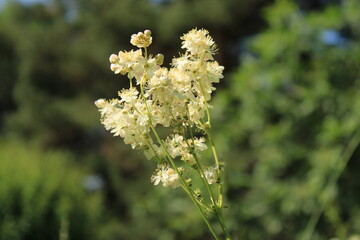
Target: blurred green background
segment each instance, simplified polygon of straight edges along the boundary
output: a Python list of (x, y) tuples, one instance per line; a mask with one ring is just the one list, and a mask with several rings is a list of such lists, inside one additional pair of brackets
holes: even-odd
[(167, 64), (180, 50), (180, 36), (195, 27), (208, 29), (220, 48), (216, 59), (225, 67), (225, 75), (212, 99), (215, 137), (222, 160), (226, 162), (226, 196), (229, 209), (223, 211), (233, 239), (259, 240), (360, 239), (360, 1), (356, 0), (135, 0), (74, 0), (10, 1), (0, 0), (0, 240), (36, 239), (83, 240), (99, 239), (156, 240), (212, 239), (191, 203), (182, 192), (153, 186), (149, 180), (155, 164), (123, 143), (122, 139), (113, 137), (101, 125), (94, 101), (100, 98), (113, 98), (120, 89), (128, 86), (127, 78), (112, 74), (109, 68), (108, 56), (121, 50), (131, 50), (130, 35), (149, 28), (153, 34), (153, 44), (149, 50), (154, 54), (163, 53)]

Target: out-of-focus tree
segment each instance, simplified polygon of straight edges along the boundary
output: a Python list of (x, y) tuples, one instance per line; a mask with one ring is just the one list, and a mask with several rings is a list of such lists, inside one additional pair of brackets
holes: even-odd
[(10, 40), (3, 28), (0, 28), (0, 71), (1, 75), (0, 88), (0, 132), (1, 132), (3, 124), (5, 112), (6, 113), (15, 109), (15, 103), (12, 94), (14, 87), (15, 83), (14, 79), (16, 79), (18, 73), (12, 68), (17, 65), (16, 60), (15, 46), (11, 42), (11, 38)]
[(253, 1), (221, 0), (179, 0), (175, 1), (164, 1), (165, 3), (160, 6), (157, 28), (159, 32), (159, 37), (163, 44), (171, 49), (170, 53), (176, 55), (174, 44), (178, 47), (179, 43), (172, 40), (176, 37), (193, 28), (206, 28), (214, 37), (219, 46), (220, 51), (217, 57), (225, 67), (225, 71), (229, 72), (238, 64), (239, 60), (238, 55), (241, 50), (238, 43), (244, 37), (254, 34), (264, 27), (264, 22), (262, 18), (260, 9), (265, 6), (269, 5), (272, 1), (257, 0)]
[(332, 237), (345, 240), (353, 234), (359, 234), (360, 218), (360, 186), (356, 176), (359, 175), (360, 107), (360, 68), (359, 1), (349, 0), (337, 5), (330, 5), (319, 11), (304, 12), (292, 1), (279, 0), (276, 4), (265, 11), (268, 27), (266, 31), (254, 36), (244, 43), (245, 51), (241, 57), (243, 62), (237, 72), (232, 75), (229, 89), (218, 94), (214, 109), (220, 134), (217, 139), (224, 149), (223, 155), (228, 163), (229, 196), (234, 235), (241, 239), (328, 239)]
[(84, 188), (85, 173), (71, 160), (72, 156), (63, 152), (55, 151), (49, 151), (43, 152), (38, 146), (8, 139), (1, 139), (0, 144), (1, 167), (0, 172), (0, 238), (13, 240), (40, 239), (48, 240), (55, 239), (114, 239), (110, 232), (116, 233), (122, 226), (116, 221), (111, 219), (104, 210), (101, 192), (95, 192), (94, 184), (87, 183), (88, 191)]
[[(25, 138), (40, 141), (44, 146), (57, 147), (69, 147), (76, 151), (86, 151), (97, 144), (99, 139), (97, 128), (96, 109), (93, 105), (93, 100), (102, 97), (117, 97), (112, 95), (113, 89), (120, 89), (127, 85), (127, 81), (109, 72), (107, 60), (110, 54), (130, 47), (129, 37), (132, 33), (150, 28), (161, 44), (156, 45), (151, 51), (175, 54), (179, 44), (178, 36), (195, 26), (209, 28), (219, 43), (221, 51), (219, 55), (225, 64), (228, 63), (229, 69), (237, 63), (236, 50), (239, 37), (256, 32), (262, 22), (257, 13), (265, 1), (244, 2), (240, 4), (233, 0), (221, 1), (217, 0), (205, 1), (167, 1), (160, 3), (145, 0), (139, 1), (130, 0), (118, 1), (109, 1), (55, 0), (45, 4), (22, 5), (14, 1), (9, 1), (0, 14), (1, 36), (4, 52), (1, 57), (4, 80), (1, 84), (6, 86), (1, 94), (3, 101), (2, 110), (3, 131), (19, 134)], [(253, 19), (251, 28), (244, 26)]]
[[(16, 3), (11, 3), (3, 11), (1, 24), (6, 27), (8, 36), (15, 53), (15, 62), (9, 71), (17, 73), (13, 79), (13, 87), (11, 92), (17, 110), (6, 116), (5, 132), (10, 132), (31, 140), (38, 139), (45, 145), (53, 145), (67, 141), (69, 145), (76, 137), (80, 131), (78, 127), (92, 120), (88, 118), (81, 119), (77, 114), (68, 113), (71, 109), (75, 112), (81, 110), (81, 104), (87, 101), (79, 92), (77, 88), (78, 83), (71, 70), (75, 67), (68, 61), (72, 47), (71, 42), (72, 30), (64, 20), (64, 10), (59, 7), (46, 7), (40, 4), (24, 7)], [(66, 99), (74, 101), (66, 109)]]

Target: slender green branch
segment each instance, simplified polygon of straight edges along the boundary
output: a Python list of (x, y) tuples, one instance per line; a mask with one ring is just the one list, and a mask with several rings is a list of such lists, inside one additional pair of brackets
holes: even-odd
[[(111, 70), (116, 74), (128, 74), (130, 81), (130, 89), (126, 91), (121, 91), (119, 95), (122, 100), (113, 100), (107, 101), (100, 99), (95, 102), (101, 113), (101, 120), (105, 127), (113, 132), (115, 136), (119, 135), (125, 139), (125, 143), (130, 144), (134, 147), (143, 149), (147, 158), (153, 158), (160, 164), (166, 162), (166, 165), (157, 170), (152, 179), (157, 184), (161, 181), (164, 186), (181, 187), (192, 200), (210, 231), (216, 240), (220, 240), (205, 213), (213, 213), (221, 226), (227, 240), (230, 238), (221, 215), (223, 202), (222, 197), (222, 184), (220, 179), (216, 193), (206, 178), (208, 169), (201, 165), (200, 159), (196, 152), (198, 147), (192, 131), (193, 126), (199, 127), (203, 123), (197, 124), (190, 116), (189, 108), (187, 109), (189, 118), (183, 115), (183, 104), (204, 104), (200, 110), (202, 115), (206, 112), (206, 127), (202, 126), (210, 141), (216, 168), (211, 170), (217, 173), (217, 180), (221, 178), (220, 165), (214, 142), (210, 133), (211, 127), (210, 105), (206, 102), (212, 91), (204, 91), (204, 84), (208, 87), (221, 78), (222, 67), (209, 68), (208, 62), (215, 62), (208, 54), (214, 54), (215, 44), (205, 29), (194, 29), (181, 37), (183, 44), (182, 48), (186, 48), (185, 54), (180, 58), (174, 58), (174, 66), (170, 70), (161, 67), (164, 58), (162, 54), (158, 54), (153, 58), (147, 51), (152, 42), (151, 31), (147, 30), (132, 35), (130, 43), (140, 49), (136, 51), (121, 51), (117, 54), (111, 54), (109, 59)], [(176, 161), (176, 157), (182, 154), (183, 160), (191, 160), (207, 191), (206, 197), (201, 196), (200, 190), (193, 190), (191, 179), (186, 179), (184, 166)], [(172, 138), (171, 143), (179, 144), (179, 146), (168, 146), (168, 140), (161, 139), (156, 129), (157, 124), (167, 127), (172, 127), (172, 133), (181, 135), (180, 139)], [(216, 73), (217, 79), (208, 78), (205, 72)], [(185, 76), (184, 81), (178, 81), (172, 78), (182, 79), (181, 74)], [(192, 94), (191, 99), (183, 100), (188, 94)], [(171, 147), (175, 147), (178, 152), (174, 155)], [(192, 52), (193, 47), (199, 47), (199, 51)], [(189, 68), (188, 63), (199, 70)], [(130, 121), (135, 126), (129, 126)], [(173, 176), (170, 180), (167, 176)], [(174, 75), (172, 69), (176, 70)], [(190, 74), (195, 74), (189, 78)]]
[[(192, 200), (196, 206), (206, 224), (216, 240), (220, 240), (206, 217), (204, 212), (201, 207), (200, 203), (199, 203), (191, 190), (183, 177), (168, 151), (162, 140), (159, 136), (156, 130), (153, 125), (150, 110), (147, 104), (144, 92), (144, 88), (143, 83), (146, 81), (141, 81), (140, 86), (141, 92), (141, 96), (144, 101), (149, 119), (149, 123), (150, 127), (158, 142), (164, 150), (166, 154), (167, 158), (168, 161), (174, 170), (175, 170), (179, 177), (181, 184), (182, 187)], [(147, 52), (145, 47), (145, 55), (147, 58)], [(143, 79), (147, 77), (145, 73), (143, 77)]]
[[(216, 204), (215, 200), (214, 195), (208, 182), (205, 175), (202, 165), (201, 165), (197, 156), (195, 152), (191, 153), (193, 155), (198, 168), (197, 169), (201, 179), (207, 190), (212, 203), (214, 207), (214, 212), (215, 216), (218, 220), (224, 233), (226, 237), (226, 239), (230, 239), (230, 237), (227, 229), (225, 224), (224, 223), (221, 215), (222, 211), (222, 194), (221, 181), (219, 184), (218, 201)], [(209, 137), (211, 144), (212, 149), (217, 167), (218, 167), (217, 172), (218, 170), (218, 176), (220, 176), (219, 169), (219, 163), (217, 154), (214, 142), (213, 142), (211, 137)], [(194, 142), (194, 138), (193, 133), (191, 127), (189, 127), (189, 131), (191, 136), (193, 146), (195, 145)], [(190, 149), (191, 149), (188, 142), (186, 142), (189, 148)], [(210, 118), (210, 114), (209, 117), (207, 118)]]
[(221, 175), (220, 164), (217, 152), (214, 141), (213, 140), (211, 134), (212, 133), (208, 130), (207, 129), (205, 125), (199, 121), (198, 123), (202, 126), (202, 128), (207, 136), (209, 140), (211, 147), (212, 152), (215, 162), (216, 166), (218, 167), (217, 172), (217, 173), (220, 178), (220, 182), (218, 185), (218, 204), (221, 210), (223, 206), (223, 189)]
[(220, 206), (215, 202), (213, 193), (204, 173), (203, 169), (195, 153), (194, 156), (194, 157), (197, 164), (199, 173), (202, 180), (209, 194), (214, 207), (214, 213), (219, 222), (224, 233), (227, 239), (231, 239), (230, 238), (227, 228), (222, 219), (221, 212), (221, 206)]
[[(218, 175), (221, 179), (221, 173), (218, 155), (217, 152), (211, 133), (211, 117), (209, 109), (208, 104), (204, 98), (204, 103), (206, 107), (207, 117), (207, 121), (208, 127), (200, 122), (210, 142), (211, 146), (212, 153), (215, 161), (216, 166), (218, 167), (217, 172)], [(218, 203), (220, 207), (220, 211), (222, 209), (223, 205), (223, 181), (224, 180), (220, 179), (220, 183), (218, 185)], [(203, 88), (201, 81), (200, 83), (200, 87), (202, 94), (204, 97), (205, 99), (205, 92)]]
[(191, 190), (186, 183), (182, 175), (179, 171), (176, 165), (160, 137), (155, 129), (151, 124), (150, 126), (157, 140), (162, 147), (165, 151), (167, 156), (167, 158), (170, 164), (174, 169), (177, 173), (180, 179), (181, 184), (188, 190), (186, 192), (195, 204), (203, 219), (211, 232), (216, 240), (219, 240), (219, 238), (212, 227), (210, 223), (206, 217), (205, 214), (202, 209), (199, 205)]

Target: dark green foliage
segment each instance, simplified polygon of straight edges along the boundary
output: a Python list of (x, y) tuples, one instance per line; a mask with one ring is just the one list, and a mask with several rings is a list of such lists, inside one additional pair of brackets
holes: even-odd
[[(0, 143), (0, 215), (0, 239), (8, 240), (45, 239), (98, 239), (102, 227), (107, 221), (104, 215), (101, 195), (97, 193), (88, 193), (83, 186), (85, 176), (71, 160), (71, 155), (53, 151), (42, 152), (38, 147), (12, 140), (2, 141)], [(65, 235), (69, 238), (60, 237)]]
[(335, 236), (343, 240), (359, 231), (360, 187), (358, 183), (349, 185), (349, 175), (359, 174), (358, 151), (355, 151), (360, 140), (360, 91), (360, 39), (354, 9), (360, 7), (356, 1), (348, 1), (340, 6), (329, 6), (321, 12), (303, 12), (294, 4), (288, 1), (278, 1), (275, 5), (265, 11), (269, 26), (267, 30), (257, 35), (247, 43), (246, 50), (243, 54), (241, 67), (231, 78), (230, 89), (219, 94), (215, 106), (219, 127), (221, 148), (228, 149), (224, 153), (230, 170), (227, 174), (229, 183), (228, 192), (232, 210), (234, 234), (241, 239), (300, 239), (312, 215), (323, 214), (311, 239), (328, 239)]

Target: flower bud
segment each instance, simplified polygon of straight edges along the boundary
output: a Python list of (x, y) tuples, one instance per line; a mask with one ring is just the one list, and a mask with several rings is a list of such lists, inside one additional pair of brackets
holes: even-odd
[(145, 33), (140, 32), (137, 34), (133, 34), (131, 37), (131, 41), (130, 39), (131, 44), (140, 48), (144, 48), (149, 46), (152, 42), (151, 31), (149, 30), (145, 30)]
[(97, 99), (99, 100), (95, 101), (95, 105), (99, 108), (101, 108), (105, 107), (106, 103), (107, 102), (103, 99)]
[(194, 195), (198, 198), (202, 198), (201, 190), (200, 189), (197, 189), (194, 191)]
[(149, 30), (145, 30), (144, 33), (146, 36), (150, 37), (151, 33), (151, 31)]
[(186, 184), (190, 187), (192, 186), (192, 182), (191, 178), (189, 178), (186, 180)]
[(184, 172), (185, 170), (183, 167), (179, 167), (177, 168), (181, 176)]
[(115, 63), (119, 61), (119, 57), (115, 54), (111, 54), (111, 56), (109, 58), (110, 63), (114, 64)]
[(117, 72), (118, 74), (120, 70), (120, 66), (117, 64), (111, 64), (110, 67), (111, 70), (117, 74)]
[(162, 54), (157, 54), (155, 57), (155, 64), (158, 65), (162, 65), (164, 61), (164, 55)]

